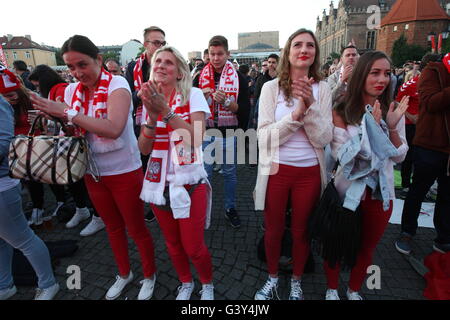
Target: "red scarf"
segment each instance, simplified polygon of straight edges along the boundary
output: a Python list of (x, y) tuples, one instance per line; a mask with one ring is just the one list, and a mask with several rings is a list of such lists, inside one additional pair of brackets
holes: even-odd
[[(138, 59), (136, 62), (133, 72), (134, 84), (134, 88), (137, 93), (141, 89), (144, 82), (143, 79), (143, 75), (142, 68), (143, 64), (146, 59), (146, 56), (145, 51)], [(136, 107), (136, 124), (139, 125), (141, 124), (141, 120), (143, 111), (143, 108), (142, 104)]]
[[(223, 69), (220, 80), (218, 90), (221, 90), (225, 92), (228, 98), (230, 98), (232, 102), (237, 102), (239, 91), (239, 79), (238, 74), (231, 62), (227, 61)], [(217, 104), (210, 95), (208, 102), (211, 112), (211, 116), (207, 123), (208, 127), (213, 127), (214, 125), (215, 109), (218, 109), (218, 127), (227, 126), (238, 126), (238, 121), (236, 115), (222, 104)], [(206, 88), (211, 88), (211, 93), (215, 93), (216, 89), (214, 78), (214, 71), (213, 67), (210, 63), (203, 68), (199, 81), (199, 86), (201, 89)]]
[[(93, 107), (93, 111), (94, 117), (99, 119), (103, 119), (107, 118), (107, 108), (108, 92), (108, 88), (112, 79), (112, 75), (103, 68), (102, 67), (101, 72), (94, 94)], [(90, 97), (89, 96), (89, 91), (87, 87), (83, 86), (81, 81), (77, 86), (73, 95), (72, 99), (71, 108), (83, 114), (88, 115)]]

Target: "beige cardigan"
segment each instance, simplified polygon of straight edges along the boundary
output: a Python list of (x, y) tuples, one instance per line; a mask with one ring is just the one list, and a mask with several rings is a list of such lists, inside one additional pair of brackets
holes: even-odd
[(321, 171), (322, 192), (327, 182), (324, 150), (325, 146), (331, 142), (333, 129), (332, 116), (332, 104), (331, 91), (328, 84), (322, 80), (319, 84), (319, 99), (309, 107), (304, 118), (303, 122), (293, 121), (290, 113), (279, 121), (275, 122), (275, 113), (277, 105), (277, 99), (280, 92), (279, 83), (278, 79), (264, 83), (261, 93), (259, 104), (258, 134), (259, 156), (258, 172), (256, 184), (253, 195), (255, 204), (255, 210), (264, 210), (267, 186), (268, 180), (271, 173), (272, 163), (274, 153), (279, 146), (284, 144), (302, 125), (317, 155)]

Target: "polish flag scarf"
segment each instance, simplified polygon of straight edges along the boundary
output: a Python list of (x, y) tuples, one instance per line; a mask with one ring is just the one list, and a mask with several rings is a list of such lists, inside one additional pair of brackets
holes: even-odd
[[(167, 124), (163, 122), (162, 115), (160, 115), (157, 121), (155, 133), (155, 140), (148, 164), (140, 197), (143, 201), (159, 205), (165, 205), (164, 191), (167, 183), (169, 184), (170, 205), (175, 219), (180, 219), (189, 218), (191, 201), (190, 196), (183, 185), (188, 185), (196, 184), (203, 179), (207, 180), (207, 174), (203, 165), (203, 156), (201, 147), (194, 148), (189, 146), (183, 142), (183, 138)], [(182, 96), (174, 92), (170, 100), (171, 109), (182, 119), (187, 122), (190, 122), (190, 107), (189, 102), (185, 105), (181, 105)], [(168, 174), (169, 162), (169, 151), (173, 167), (174, 174)], [(147, 119), (147, 112), (144, 107), (142, 119)], [(143, 125), (146, 120), (142, 120)]]
[[(92, 110), (93, 117), (99, 119), (107, 119), (107, 111), (108, 89), (113, 76), (102, 67), (97, 86), (94, 92)], [(91, 150), (95, 153), (104, 153), (114, 151), (124, 147), (124, 143), (120, 136), (117, 140), (101, 137), (95, 134), (91, 134), (93, 138), (90, 144)], [(70, 109), (71, 108), (87, 116), (89, 111), (89, 103), (90, 99), (89, 94), (89, 89), (80, 82), (77, 86), (73, 95)], [(81, 128), (81, 131), (84, 135), (87, 131)]]
[(443, 62), (449, 73), (450, 73), (450, 53), (448, 53), (444, 56), (443, 61)]
[[(142, 68), (143, 64), (146, 59), (146, 56), (145, 51), (138, 59), (136, 62), (133, 72), (134, 84), (134, 88), (137, 93), (141, 89), (144, 82), (143, 79), (143, 75)], [(142, 116), (143, 108), (142, 104), (136, 107), (136, 125), (140, 125)]]
[[(239, 79), (238, 74), (231, 62), (227, 61), (222, 72), (218, 89), (224, 91), (228, 97), (233, 102), (237, 102), (239, 91)], [(207, 101), (209, 105), (211, 113), (211, 117), (207, 121), (207, 127), (214, 127), (214, 119), (216, 115), (215, 109), (218, 108), (218, 120), (217, 122), (219, 127), (228, 126), (238, 126), (238, 121), (236, 115), (222, 104), (217, 104), (213, 99), (211, 95)], [(199, 79), (199, 83), (200, 89), (207, 88), (211, 88), (211, 93), (215, 93), (216, 89), (214, 78), (214, 69), (210, 62), (203, 69)]]

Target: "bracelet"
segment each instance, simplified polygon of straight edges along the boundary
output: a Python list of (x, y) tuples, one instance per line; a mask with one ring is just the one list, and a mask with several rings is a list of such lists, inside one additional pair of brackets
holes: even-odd
[(153, 130), (155, 129), (155, 126), (152, 126), (146, 123), (145, 122), (144, 127), (148, 129)]
[(147, 136), (144, 132), (143, 130), (141, 133), (145, 138), (146, 138), (150, 140), (155, 140), (155, 136)]
[(398, 130), (396, 129), (389, 129), (388, 127), (389, 132), (398, 132)]
[(163, 122), (167, 124), (170, 120), (176, 116), (176, 113), (172, 110), (163, 118)]

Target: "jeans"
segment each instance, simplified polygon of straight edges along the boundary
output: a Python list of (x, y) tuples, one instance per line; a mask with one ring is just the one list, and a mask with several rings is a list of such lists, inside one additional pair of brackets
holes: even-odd
[(450, 244), (450, 178), (447, 174), (447, 169), (449, 158), (448, 154), (414, 146), (413, 163), (414, 168), (413, 177), (413, 181), (410, 187), (404, 206), (402, 216), (402, 232), (406, 233), (412, 236), (416, 234), (418, 224), (417, 221), (420, 213), (421, 205), (428, 191), (437, 178), (438, 184), (438, 190), (434, 214), (434, 223), (437, 235), (436, 242), (443, 244)]
[[(236, 136), (224, 138), (212, 136), (205, 136), (206, 141), (203, 141), (204, 163), (206, 172), (207, 172), (210, 183), (212, 182), (213, 164), (215, 162), (222, 165), (222, 170), (224, 178), (225, 198), (225, 209), (227, 210), (235, 207), (237, 176), (237, 168), (236, 164), (237, 160), (237, 140)], [(216, 155), (216, 151), (222, 152), (223, 157), (220, 160), (220, 154)]]
[(29, 261), (37, 274), (38, 280), (38, 288), (45, 289), (53, 286), (56, 282), (52, 269), (50, 257), (48, 249), (44, 243), (30, 228), (22, 211), (21, 192), (20, 184), (15, 187), (0, 193), (0, 290), (9, 288), (13, 285), (12, 270), (12, 266), (13, 248), (19, 249)]

